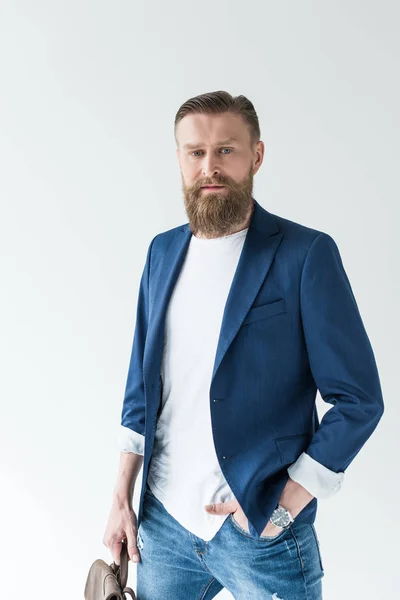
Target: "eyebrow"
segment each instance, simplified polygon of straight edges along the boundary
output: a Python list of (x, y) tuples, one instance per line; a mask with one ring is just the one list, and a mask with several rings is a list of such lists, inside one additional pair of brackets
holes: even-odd
[[(228, 139), (217, 143), (214, 145), (219, 146), (228, 145), (239, 141), (236, 138), (232, 137)], [(202, 145), (201, 143), (193, 144), (187, 143), (183, 145), (184, 150), (185, 149), (193, 149), (197, 148)]]

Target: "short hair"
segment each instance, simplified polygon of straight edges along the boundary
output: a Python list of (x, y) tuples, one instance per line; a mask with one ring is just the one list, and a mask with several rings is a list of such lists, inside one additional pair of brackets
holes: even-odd
[(217, 91), (209, 93), (205, 93), (189, 99), (182, 104), (175, 116), (174, 129), (175, 141), (176, 139), (176, 128), (179, 121), (189, 114), (201, 113), (204, 114), (214, 114), (226, 112), (231, 112), (240, 115), (249, 128), (251, 148), (260, 140), (260, 128), (257, 114), (251, 101), (243, 95), (233, 96), (225, 91)]

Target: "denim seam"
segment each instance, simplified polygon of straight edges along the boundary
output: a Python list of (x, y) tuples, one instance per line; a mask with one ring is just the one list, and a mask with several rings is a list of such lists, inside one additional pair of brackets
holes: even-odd
[(304, 585), (306, 597), (306, 600), (308, 599), (308, 592), (307, 588), (308, 588), (305, 575), (304, 568), (305, 567), (303, 558), (301, 552), (300, 543), (296, 536), (295, 531), (294, 533), (293, 528), (291, 528), (291, 532), (296, 545), (298, 555), (300, 562), (302, 574)]
[(198, 600), (202, 600), (204, 599), (207, 592), (211, 586), (214, 581), (216, 580), (215, 577), (213, 577), (204, 585), (202, 591), (201, 589), (200, 595)]
[(205, 545), (206, 546), (204, 552), (203, 552), (196, 547), (193, 535), (194, 534), (190, 533), (190, 537), (192, 544), (194, 550), (196, 555), (204, 569), (215, 579), (212, 572), (209, 568), (206, 562), (205, 554), (206, 554), (208, 547), (208, 543), (206, 540)]
[(319, 541), (317, 536), (314, 524), (311, 524), (312, 531), (314, 536), (317, 548), (319, 559), (321, 571), (324, 572), (324, 568), (322, 563), (322, 559)]

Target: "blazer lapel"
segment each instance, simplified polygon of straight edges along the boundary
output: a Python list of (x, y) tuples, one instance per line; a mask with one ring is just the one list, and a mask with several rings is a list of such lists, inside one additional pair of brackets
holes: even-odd
[[(164, 331), (166, 310), (179, 274), (184, 261), (192, 233), (187, 224), (175, 230), (175, 234), (158, 268), (157, 281), (154, 289), (152, 310), (149, 316), (149, 321), (150, 325), (146, 342), (146, 350), (144, 358), (144, 371), (148, 374), (149, 380), (155, 376), (158, 377), (161, 363), (162, 354), (164, 343)], [(158, 374), (152, 371), (157, 369)]]
[(213, 371), (212, 381), (227, 350), (239, 329), (259, 290), (268, 273), (275, 255), (283, 236), (273, 215), (261, 207), (255, 200), (255, 207), (243, 247), (227, 299), (224, 311)]
[[(225, 306), (216, 353), (212, 379), (254, 300), (269, 270), (276, 252), (283, 236), (273, 215), (260, 206), (258, 202), (254, 199), (255, 206), (240, 258), (234, 276)], [(158, 380), (164, 344), (164, 331), (166, 311), (175, 285), (182, 267), (192, 234), (189, 223), (176, 229), (175, 234), (166, 252), (159, 268), (153, 299), (153, 304), (144, 360), (144, 368), (145, 376), (148, 382)]]

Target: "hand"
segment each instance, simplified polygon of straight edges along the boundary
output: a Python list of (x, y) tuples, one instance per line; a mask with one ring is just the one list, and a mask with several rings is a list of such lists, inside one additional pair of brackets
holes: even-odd
[(137, 516), (128, 502), (119, 502), (118, 499), (114, 499), (105, 532), (103, 538), (103, 542), (110, 550), (114, 561), (116, 565), (120, 565), (120, 557), (122, 546), (122, 540), (126, 539), (129, 558), (134, 562), (140, 562), (140, 555), (136, 545), (137, 533)]
[[(289, 477), (278, 502), (289, 511), (294, 519), (314, 497), (302, 486)], [(211, 514), (227, 514), (231, 513), (236, 522), (244, 529), (250, 533), (248, 526), (248, 520), (237, 500), (233, 500), (227, 502), (210, 505), (205, 505), (205, 510)], [(260, 535), (275, 537), (284, 529), (276, 526), (269, 521)]]
[(228, 514), (232, 513), (235, 517), (235, 519), (242, 528), (249, 532), (248, 525), (248, 521), (244, 513), (237, 500), (234, 500), (205, 506), (206, 511), (211, 514)]
[[(234, 520), (244, 529), (249, 533), (248, 520), (237, 500), (233, 500), (227, 502), (210, 505), (205, 506), (206, 511), (212, 514), (228, 514), (232, 513)], [(279, 534), (282, 528), (274, 525), (269, 521), (263, 531), (261, 535), (270, 536), (274, 536)]]
[(294, 519), (314, 497), (311, 493), (310, 493), (300, 484), (296, 482), (289, 477), (278, 502), (289, 511)]

